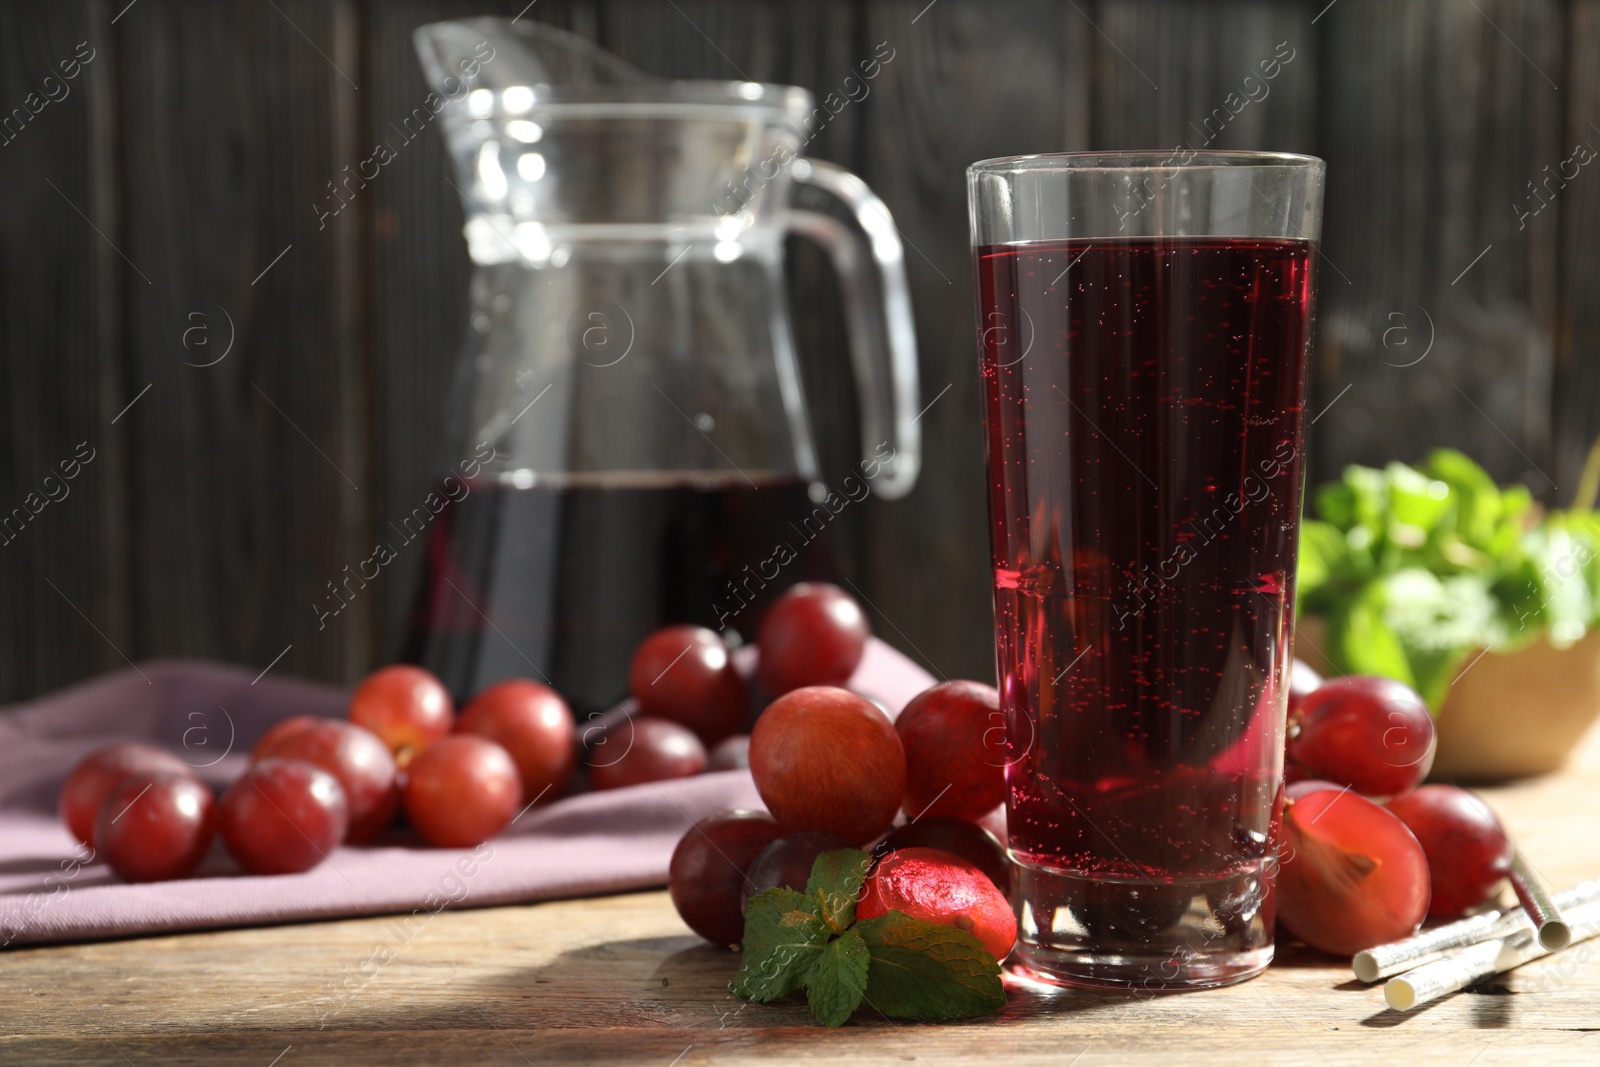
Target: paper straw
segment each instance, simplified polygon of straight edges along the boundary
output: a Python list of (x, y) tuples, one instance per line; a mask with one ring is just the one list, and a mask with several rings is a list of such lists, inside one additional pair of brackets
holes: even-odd
[[(1357, 953), (1352, 960), (1352, 969), (1359, 980), (1371, 983), (1439, 959), (1453, 951), (1493, 938), (1505, 937), (1524, 929), (1533, 930), (1533, 924), (1523, 908), (1514, 907), (1501, 911), (1491, 911), (1429, 930), (1412, 937)], [(1592, 880), (1556, 893), (1552, 898), (1560, 908), (1572, 908), (1600, 901), (1600, 880)]]
[[(1384, 996), (1389, 1007), (1399, 1011), (1407, 1011), (1464, 988), (1481, 978), (1513, 969), (1532, 960), (1552, 954), (1538, 940), (1531, 926), (1511, 935), (1474, 944), (1455, 955), (1422, 966), (1389, 980), (1384, 987)], [(1573, 941), (1581, 941), (1600, 933), (1600, 904), (1589, 904), (1571, 910), (1569, 917)]]
[(1518, 851), (1513, 854), (1511, 869), (1511, 881), (1518, 899), (1537, 931), (1540, 945), (1550, 951), (1558, 951), (1570, 944), (1573, 938), (1573, 931), (1561, 915), (1560, 910), (1543, 883)]

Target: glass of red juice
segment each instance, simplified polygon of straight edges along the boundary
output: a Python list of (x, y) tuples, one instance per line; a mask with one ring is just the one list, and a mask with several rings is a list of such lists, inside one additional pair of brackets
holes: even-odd
[(1045, 155), (980, 161), (968, 170), (987, 451), (998, 674), (1006, 733), (1007, 811), (1020, 939), (1009, 964), (1016, 973), (1056, 984), (1178, 989), (1225, 985), (1257, 974), (1273, 957), (1273, 884), (1279, 833), (1285, 706), (1301, 494), (1306, 363), (1312, 321), (1324, 164), (1311, 156), (1182, 151)]

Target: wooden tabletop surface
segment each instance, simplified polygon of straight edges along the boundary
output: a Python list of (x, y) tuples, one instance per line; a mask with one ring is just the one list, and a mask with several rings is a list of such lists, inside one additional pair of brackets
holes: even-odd
[[(408, 937), (388, 918), (362, 919), (13, 951), (0, 954), (0, 1064), (243, 1064), (252, 1067), (307, 1067), (314, 1064), (635, 1064), (676, 1067), (705, 1063), (913, 1063), (931, 1067), (978, 1062), (1095, 1065), (1139, 1063), (1327, 1067), (1375, 1063), (1480, 1067), (1536, 1062), (1541, 1067), (1600, 1064), (1600, 941), (1579, 946), (1406, 1016), (1385, 1009), (1379, 989), (1354, 982), (1345, 964), (1289, 948), (1262, 978), (1223, 990), (1153, 997), (1065, 992), (1045, 997), (1018, 986), (1000, 1015), (957, 1024), (914, 1024), (864, 1016), (836, 1031), (815, 1025), (802, 1001), (775, 1006), (743, 1004), (726, 991), (737, 957), (699, 942), (677, 918), (664, 891), (439, 914)], [(1562, 886), (1600, 875), (1600, 734), (1561, 774), (1485, 793), (1536, 865), (1551, 882)]]

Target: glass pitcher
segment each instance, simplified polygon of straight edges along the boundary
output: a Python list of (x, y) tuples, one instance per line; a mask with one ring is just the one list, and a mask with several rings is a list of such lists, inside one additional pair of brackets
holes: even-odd
[[(415, 35), (465, 211), (464, 235), (474, 264), (469, 330), (457, 380), (436, 512), (428, 521), (426, 574), (412, 612), (405, 656), (437, 672), (459, 699), (508, 676), (533, 677), (557, 686), (581, 715), (626, 696), (628, 663), (639, 640), (665, 622), (693, 622), (749, 636), (769, 600), (791, 583), (830, 575), (828, 524), (870, 493), (892, 500), (911, 490), (919, 465), (915, 339), (900, 240), (886, 207), (858, 178), (833, 165), (799, 156), (815, 118), (811, 95), (801, 88), (736, 82), (671, 82), (650, 78), (575, 36), (527, 22), (477, 19), (422, 26)], [(836, 487), (821, 484), (791, 333), (784, 284), (784, 242), (794, 232), (825, 247), (841, 280), (862, 424), (863, 463)], [(836, 198), (853, 224), (789, 205), (802, 185)]]

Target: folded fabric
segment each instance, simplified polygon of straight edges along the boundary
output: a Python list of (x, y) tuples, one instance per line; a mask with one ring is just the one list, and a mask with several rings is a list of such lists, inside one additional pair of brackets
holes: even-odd
[[(218, 843), (193, 878), (145, 884), (124, 884), (66, 831), (55, 812), (59, 787), (76, 762), (98, 747), (125, 740), (165, 745), (190, 764), (205, 782), (219, 790), (243, 771), (251, 745), (275, 722), (295, 714), (343, 717), (349, 694), (337, 687), (269, 676), (255, 680), (243, 669), (195, 661), (160, 661), (120, 671), (0, 713), (0, 946), (109, 938), (137, 934), (403, 912), (430, 914), (446, 907), (473, 907), (611, 892), (663, 884), (673, 847), (692, 823), (719, 810), (762, 807), (748, 771), (728, 771), (604, 792), (580, 793), (527, 809), (505, 833), (474, 850), (434, 849), (402, 829), (372, 845), (339, 848), (315, 869), (298, 875), (243, 875)], [(850, 687), (894, 714), (934, 679), (907, 658), (873, 638)], [(741, 649), (735, 660), (748, 673), (753, 650)]]

